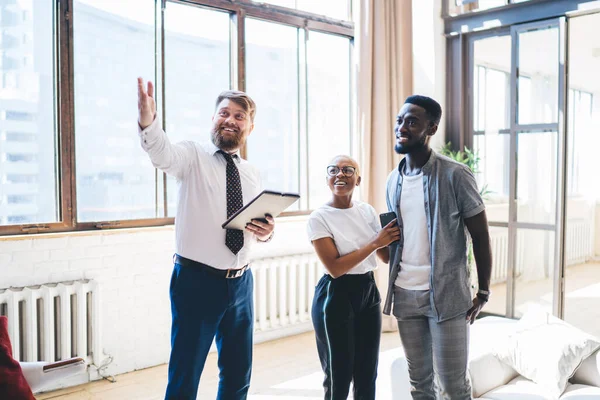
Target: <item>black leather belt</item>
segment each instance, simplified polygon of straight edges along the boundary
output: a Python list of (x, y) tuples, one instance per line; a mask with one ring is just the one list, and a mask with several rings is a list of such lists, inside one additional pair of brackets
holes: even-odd
[(229, 269), (225, 270), (212, 267), (203, 263), (188, 259), (177, 254), (174, 254), (174, 263), (187, 267), (200, 268), (204, 269), (209, 272), (222, 278), (229, 279), (233, 279), (241, 277), (249, 268), (248, 264), (239, 269)]

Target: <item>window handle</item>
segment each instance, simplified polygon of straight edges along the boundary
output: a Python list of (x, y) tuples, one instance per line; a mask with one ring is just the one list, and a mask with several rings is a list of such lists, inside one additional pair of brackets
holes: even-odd
[(103, 229), (108, 229), (120, 227), (121, 223), (117, 221), (112, 221), (114, 222), (106, 222), (95, 224), (96, 228)]
[(35, 224), (37, 225), (28, 225), (24, 226), (21, 228), (22, 232), (26, 233), (31, 234), (37, 233), (50, 230), (50, 226), (48, 225), (41, 225)]

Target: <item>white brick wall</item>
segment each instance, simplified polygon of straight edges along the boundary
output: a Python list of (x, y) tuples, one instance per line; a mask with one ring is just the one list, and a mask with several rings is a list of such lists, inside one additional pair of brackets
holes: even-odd
[(25, 286), (79, 279), (93, 279), (99, 283), (103, 324), (101, 329), (102, 345), (105, 354), (113, 356), (114, 360), (105, 372), (112, 374), (118, 374), (167, 362), (170, 344), (170, 314), (168, 288), (172, 265), (171, 261), (174, 250), (174, 232), (172, 227), (142, 229), (11, 237), (0, 238), (0, 288)]
[[(113, 361), (104, 372), (115, 375), (168, 362), (170, 346), (170, 304), (168, 292), (174, 249), (174, 227), (152, 228), (10, 237), (0, 237), (0, 288), (25, 286), (80, 279), (92, 279), (98, 282), (101, 299), (101, 341), (104, 353), (113, 357)], [(276, 234), (272, 242), (257, 247), (255, 258), (278, 256), (286, 254), (310, 251), (311, 247), (306, 236), (305, 219), (278, 219)]]

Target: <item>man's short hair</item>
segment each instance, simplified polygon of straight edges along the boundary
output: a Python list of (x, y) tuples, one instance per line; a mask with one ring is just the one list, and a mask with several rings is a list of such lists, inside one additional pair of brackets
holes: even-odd
[(241, 106), (244, 111), (249, 114), (251, 120), (253, 123), (256, 112), (256, 107), (255, 103), (250, 96), (248, 96), (245, 92), (233, 90), (228, 90), (220, 93), (218, 97), (215, 104), (215, 110), (223, 100), (228, 99), (240, 106)]
[(413, 95), (406, 98), (405, 103), (407, 103), (419, 106), (425, 109), (427, 117), (432, 124), (438, 125), (441, 119), (442, 113), (442, 109), (439, 103), (431, 98), (426, 96), (418, 95)]

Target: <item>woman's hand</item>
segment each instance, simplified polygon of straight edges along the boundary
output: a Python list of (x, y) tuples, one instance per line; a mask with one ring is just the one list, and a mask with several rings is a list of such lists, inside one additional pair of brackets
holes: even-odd
[(378, 234), (374, 241), (374, 242), (378, 249), (387, 246), (393, 242), (400, 239), (400, 230), (397, 224), (397, 219), (394, 219), (385, 226)]

